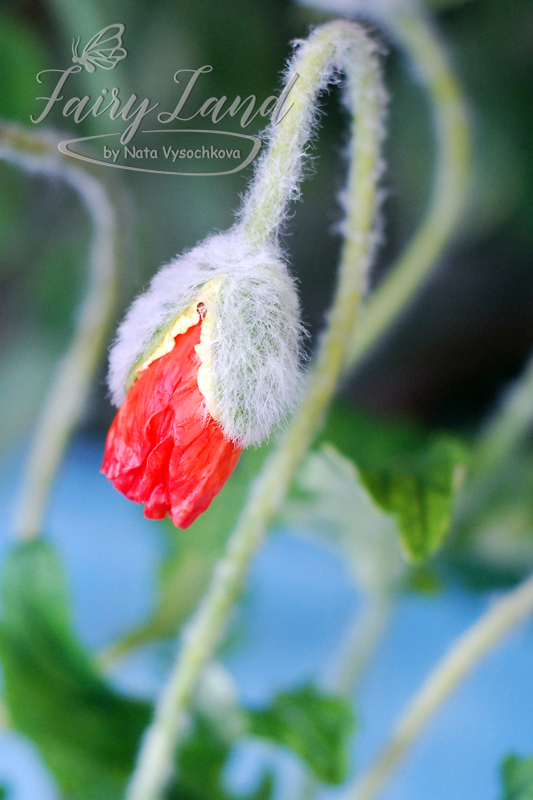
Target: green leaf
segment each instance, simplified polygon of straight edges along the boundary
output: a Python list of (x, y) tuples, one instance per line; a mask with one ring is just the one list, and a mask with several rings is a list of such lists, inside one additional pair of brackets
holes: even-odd
[(268, 708), (249, 712), (249, 730), (252, 735), (264, 738), (291, 749), (306, 762), (316, 777), (325, 782), (334, 784), (342, 782), (346, 776), (348, 767), (347, 742), (355, 727), (353, 713), (348, 701), (342, 697), (322, 694), (313, 685), (309, 684), (300, 688), (279, 694)]
[(334, 443), (342, 453), (352, 458), (359, 468), (362, 480), (380, 507), (394, 515), (397, 521), (404, 549), (413, 560), (419, 561), (429, 556), (441, 545), (449, 528), (453, 503), (467, 453), (463, 442), (447, 433), (427, 431), (410, 423), (394, 423), (359, 413), (338, 404), (333, 408), (323, 437)]
[(221, 771), (225, 763), (229, 750), (228, 742), (223, 740), (221, 736), (217, 735), (210, 721), (203, 715), (197, 715), (194, 721), (193, 731), (182, 751), (180, 782), (182, 788), (181, 798), (202, 800), (207, 797), (217, 800), (223, 800), (226, 796), (225, 792), (221, 789), (219, 780)]
[(514, 755), (507, 756), (502, 765), (502, 772), (503, 790), (502, 800), (533, 800), (533, 758), (520, 758)]
[(14, 727), (36, 743), (64, 793), (81, 800), (119, 800), (123, 794), (126, 781), (132, 770), (139, 740), (152, 714), (148, 704), (130, 701), (116, 694), (97, 673), (90, 660), (71, 632), (63, 570), (52, 548), (43, 542), (34, 542), (16, 546), (6, 561), (3, 585), (3, 614), (0, 626), (0, 656), (4, 673), (6, 701)]
[[(231, 800), (221, 781), (221, 776), (231, 749), (232, 737), (224, 737), (220, 722), (217, 726), (204, 714), (198, 713), (194, 716), (192, 732), (181, 751), (179, 777), (179, 785), (169, 800), (197, 800)], [(238, 800), (269, 800), (273, 791), (272, 774), (266, 773), (256, 790)]]
[(304, 495), (302, 499), (294, 495), (286, 501), (283, 511), (283, 522), (321, 543), (334, 548), (346, 561), (358, 587), (368, 594), (387, 596), (395, 591), (404, 580), (406, 569), (406, 563), (401, 551), (399, 542), (398, 527), (393, 516), (379, 508), (362, 482), (356, 465), (330, 444), (323, 444), (319, 451), (308, 454), (297, 476), (296, 489)]
[[(13, 726), (35, 742), (56, 779), (63, 794), (71, 800), (123, 800), (126, 783), (132, 772), (141, 737), (152, 716), (150, 704), (127, 699), (114, 692), (97, 672), (89, 656), (73, 635), (70, 622), (65, 576), (56, 554), (50, 545), (39, 541), (17, 545), (11, 552), (4, 566), (2, 619), (0, 623), (0, 655), (5, 681), (5, 698)], [(210, 720), (196, 712), (193, 719), (192, 730), (181, 752), (179, 778), (169, 789), (168, 800), (232, 800), (223, 787), (221, 775), (234, 740), (219, 720)], [(258, 788), (247, 800), (269, 800), (272, 787), (271, 777), (266, 775)]]
[(441, 438), (427, 443), (423, 451), (391, 462), (388, 467), (376, 470), (363, 470), (363, 480), (381, 507), (396, 515), (404, 546), (411, 557), (417, 561), (426, 558), (440, 546), (450, 526), (452, 501), (454, 497), (454, 470), (462, 459), (463, 453), (453, 441)]

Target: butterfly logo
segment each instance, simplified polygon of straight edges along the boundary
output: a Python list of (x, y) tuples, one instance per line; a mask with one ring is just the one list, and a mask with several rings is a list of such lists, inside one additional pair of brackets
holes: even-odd
[(73, 63), (83, 65), (89, 73), (94, 73), (97, 66), (107, 70), (113, 70), (118, 62), (127, 56), (127, 51), (122, 45), (122, 38), (125, 28), (123, 24), (111, 24), (92, 37), (83, 50), (82, 54), (78, 56), (78, 49), (80, 42), (80, 37), (72, 41)]

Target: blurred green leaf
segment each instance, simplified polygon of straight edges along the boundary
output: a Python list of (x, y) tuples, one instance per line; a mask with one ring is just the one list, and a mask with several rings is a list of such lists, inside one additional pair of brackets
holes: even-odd
[[(0, 625), (0, 654), (5, 680), (5, 698), (14, 727), (34, 741), (54, 774), (63, 793), (73, 800), (122, 800), (126, 783), (131, 773), (141, 737), (152, 716), (150, 704), (130, 700), (116, 694), (96, 671), (88, 655), (74, 637), (70, 625), (65, 577), (57, 556), (49, 544), (39, 541), (16, 546), (6, 560), (3, 585), (3, 613)], [(224, 735), (225, 726), (195, 713), (190, 735), (184, 745), (180, 759), (179, 779), (169, 790), (169, 800), (231, 800), (222, 786), (221, 775), (235, 736)], [(266, 775), (259, 787), (247, 800), (268, 800), (271, 793), (271, 778)]]
[(427, 557), (440, 546), (449, 528), (452, 508), (463, 464), (466, 459), (466, 447), (458, 438), (446, 433), (430, 432), (412, 424), (390, 422), (359, 413), (338, 404), (333, 408), (323, 437), (335, 444), (339, 450), (353, 459), (359, 468), (362, 480), (380, 507), (393, 514), (396, 518), (405, 550), (413, 560), (419, 561)]
[(502, 775), (503, 789), (502, 800), (533, 800), (533, 758), (520, 758), (514, 755), (509, 755), (505, 759), (502, 765)]
[(334, 784), (342, 782), (346, 776), (348, 767), (347, 742), (355, 727), (353, 713), (348, 701), (344, 697), (322, 694), (313, 685), (309, 684), (300, 688), (277, 695), (269, 707), (261, 710), (249, 712), (250, 733), (290, 748), (306, 762), (316, 777), (325, 782)]
[(97, 673), (71, 631), (63, 570), (52, 548), (41, 541), (15, 546), (4, 567), (2, 622), (0, 626), (0, 655), (4, 672), (6, 701), (14, 727), (36, 742), (64, 793), (81, 800), (117, 800), (122, 797), (127, 779), (131, 772), (139, 740), (151, 714), (148, 704), (130, 701), (115, 694)]
[[(195, 714), (192, 732), (181, 753), (180, 762), (179, 785), (171, 799), (180, 800), (231, 800), (223, 786), (221, 776), (230, 752), (232, 741), (222, 735), (221, 725), (215, 726), (205, 715)], [(245, 796), (241, 796), (238, 800), (268, 800), (272, 796), (273, 784), (271, 773), (266, 773), (256, 790)]]
[(397, 524), (393, 516), (379, 508), (361, 481), (359, 472), (354, 463), (329, 444), (323, 444), (319, 451), (308, 454), (298, 474), (296, 484), (297, 490), (303, 494), (303, 498), (292, 496), (284, 504), (283, 521), (306, 535), (336, 549), (342, 555), (355, 578), (356, 584), (364, 591), (371, 594), (388, 595), (396, 590), (403, 579), (406, 567), (400, 548)]
[(434, 438), (424, 450), (397, 461), (391, 460), (390, 466), (380, 469), (363, 471), (363, 479), (377, 501), (384, 509), (394, 513), (397, 519), (405, 548), (411, 557), (417, 561), (426, 558), (440, 546), (449, 528), (454, 497), (454, 475), (456, 468), (463, 460), (464, 452), (454, 441), (443, 438)]
[(415, 567), (408, 576), (407, 587), (411, 591), (420, 594), (429, 596), (436, 595), (442, 592), (444, 587), (443, 581), (437, 571), (432, 567), (434, 565), (422, 564)]
[(192, 733), (182, 752), (182, 763), (180, 780), (183, 790), (181, 797), (193, 800), (202, 800), (207, 797), (217, 800), (224, 800), (226, 794), (220, 786), (219, 777), (229, 751), (229, 745), (221, 736), (217, 736), (209, 720), (202, 715), (198, 715), (195, 719)]

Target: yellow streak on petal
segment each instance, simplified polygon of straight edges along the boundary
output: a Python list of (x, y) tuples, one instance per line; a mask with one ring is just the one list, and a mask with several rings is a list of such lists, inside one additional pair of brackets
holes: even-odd
[(222, 282), (222, 278), (214, 278), (205, 283), (197, 298), (176, 320), (165, 334), (163, 340), (144, 362), (135, 370), (133, 383), (142, 371), (146, 370), (155, 360), (171, 352), (175, 344), (175, 337), (186, 332), (189, 328), (198, 323), (201, 318), (198, 308), (201, 304), (205, 308), (202, 321), (200, 343), (194, 347), (201, 362), (198, 372), (197, 381), (200, 392), (204, 396), (208, 410), (212, 417), (216, 420), (214, 405), (211, 396), (211, 363), (209, 353), (209, 344), (213, 329), (213, 320), (212, 305), (219, 291)]
[(217, 420), (217, 413), (211, 390), (211, 371), (210, 342), (214, 326), (213, 317), (212, 303), (219, 291), (222, 281), (219, 277), (219, 279), (213, 279), (209, 284), (216, 284), (209, 287), (208, 293), (208, 298), (205, 304), (205, 314), (202, 322), (200, 339), (200, 343), (195, 346), (195, 350), (201, 362), (198, 372), (197, 379), (198, 387), (205, 400), (207, 408), (213, 419)]
[(165, 335), (162, 341), (158, 346), (136, 371), (136, 377), (145, 370), (156, 360), (172, 351), (175, 344), (175, 337), (186, 332), (191, 327), (200, 321), (200, 316), (197, 309), (197, 304), (201, 301), (197, 301), (194, 305), (189, 307), (174, 323)]
[(201, 330), (200, 343), (195, 346), (195, 350), (201, 362), (198, 372), (197, 381), (199, 390), (204, 397), (209, 411), (214, 418), (216, 418), (214, 411), (211, 393), (211, 369), (210, 348), (209, 346), (213, 328), (212, 312), (207, 311), (203, 321)]

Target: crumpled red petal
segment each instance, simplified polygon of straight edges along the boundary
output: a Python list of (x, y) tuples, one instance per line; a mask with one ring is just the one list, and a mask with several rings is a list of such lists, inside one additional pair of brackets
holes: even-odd
[(214, 420), (205, 412), (203, 397), (197, 386), (199, 361), (194, 349), (200, 340), (201, 326), (200, 322), (175, 338), (175, 345), (172, 351), (156, 360), (142, 373), (128, 393), (113, 422), (106, 441), (102, 471), (128, 499), (145, 504), (144, 516), (159, 520), (169, 513), (175, 526), (186, 528), (207, 508), (233, 471), (242, 450), (226, 439)]

